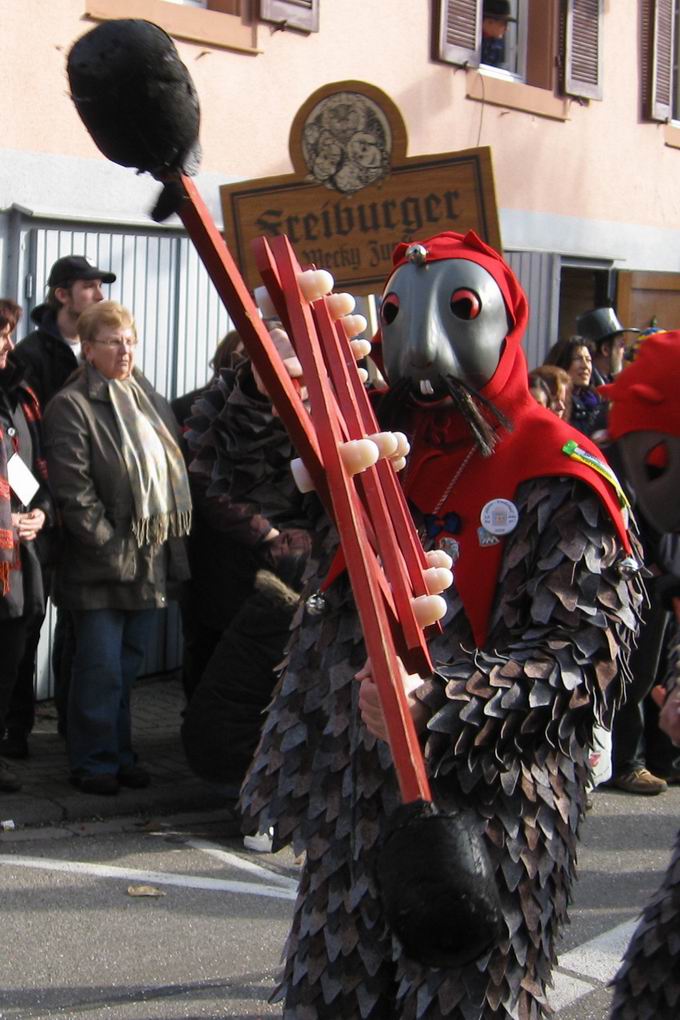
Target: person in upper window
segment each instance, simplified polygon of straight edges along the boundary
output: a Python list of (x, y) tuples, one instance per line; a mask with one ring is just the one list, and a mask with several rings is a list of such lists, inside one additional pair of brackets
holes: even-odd
[(484, 0), (483, 9), (481, 59), (481, 63), (496, 67), (504, 65), (506, 60), (505, 45), (505, 38), (509, 21), (511, 17), (511, 9), (509, 0)]

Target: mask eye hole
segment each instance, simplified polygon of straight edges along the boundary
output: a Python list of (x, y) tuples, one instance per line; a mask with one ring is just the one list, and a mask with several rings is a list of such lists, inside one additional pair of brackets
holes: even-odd
[(481, 303), (477, 294), (469, 289), (461, 288), (454, 291), (451, 296), (450, 302), (451, 310), (456, 317), (462, 320), (468, 321), (476, 319), (479, 315), (481, 311)]
[(398, 315), (400, 303), (399, 298), (396, 293), (390, 292), (384, 299), (381, 306), (381, 318), (384, 324), (388, 325), (392, 324)]
[(644, 463), (646, 473), (649, 481), (654, 481), (663, 475), (667, 469), (669, 464), (669, 451), (666, 441), (661, 441), (650, 449), (645, 456)]

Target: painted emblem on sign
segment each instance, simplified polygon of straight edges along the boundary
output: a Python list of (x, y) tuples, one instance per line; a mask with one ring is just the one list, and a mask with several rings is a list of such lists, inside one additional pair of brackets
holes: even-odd
[(328, 188), (346, 194), (351, 194), (386, 177), (389, 173), (392, 144), (392, 134), (388, 119), (377, 103), (367, 96), (353, 92), (339, 92), (323, 99), (312, 109), (304, 124), (302, 135), (302, 152), (311, 178)]

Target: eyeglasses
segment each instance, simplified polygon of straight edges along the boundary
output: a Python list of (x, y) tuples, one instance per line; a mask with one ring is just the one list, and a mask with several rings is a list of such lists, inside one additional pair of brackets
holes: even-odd
[(138, 344), (138, 339), (132, 338), (127, 340), (117, 339), (95, 339), (91, 342), (100, 344), (111, 349), (119, 349), (127, 347), (127, 348), (134, 349)]

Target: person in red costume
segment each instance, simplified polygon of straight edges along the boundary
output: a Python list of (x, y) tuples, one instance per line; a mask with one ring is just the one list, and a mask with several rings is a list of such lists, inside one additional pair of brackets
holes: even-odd
[[(647, 337), (641, 346), (636, 360), (600, 391), (611, 402), (608, 427), (609, 437), (619, 448), (627, 480), (634, 491), (636, 502), (650, 525), (665, 534), (680, 532), (680, 507), (677, 496), (680, 479), (680, 416), (675, 381), (680, 370), (680, 331), (669, 331)], [(674, 1020), (680, 1012), (680, 831), (674, 846), (671, 861), (660, 886), (648, 903), (624, 956), (622, 964), (613, 982), (612, 1020)], [(680, 646), (676, 645), (671, 656), (672, 666), (664, 689), (657, 692), (661, 708), (660, 725), (676, 746), (680, 748)], [(668, 575), (663, 578), (663, 598), (680, 620), (680, 577)]]
[(290, 844), (306, 857), (278, 998), (286, 1020), (464, 1017), (468, 1020), (536, 1020), (544, 1015), (558, 931), (565, 922), (574, 870), (577, 833), (586, 803), (587, 760), (595, 722), (608, 724), (627, 679), (626, 657), (636, 632), (641, 601), (636, 544), (627, 529), (625, 499), (618, 482), (591, 443), (531, 398), (521, 341), (528, 315), (526, 297), (506, 262), (475, 235), (450, 233), (397, 247), (383, 297), (377, 357), (391, 388), (377, 399), (382, 425), (407, 432), (412, 446), (402, 482), (426, 549), (443, 548), (454, 560), (454, 580), (441, 633), (429, 643), (436, 670), (430, 678), (402, 674), (437, 802), (446, 810), (466, 810), (489, 855), (504, 917), (502, 937), (483, 957), (434, 968), (408, 956), (386, 922), (376, 868), (385, 828), (400, 799), (378, 698), (333, 527), (319, 528), (314, 558), (320, 566), (306, 587), (285, 664), (241, 798), (247, 831), (274, 830), (274, 847)]

